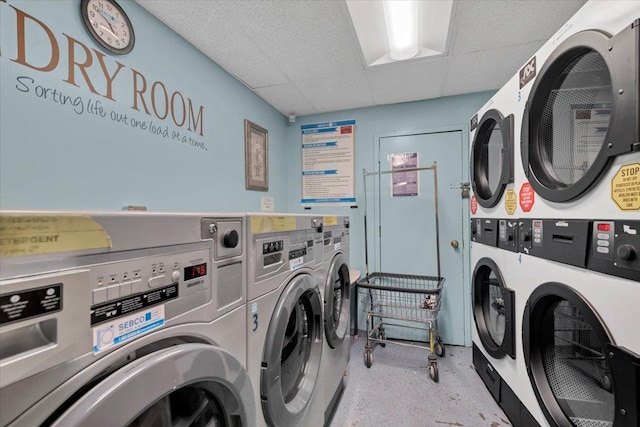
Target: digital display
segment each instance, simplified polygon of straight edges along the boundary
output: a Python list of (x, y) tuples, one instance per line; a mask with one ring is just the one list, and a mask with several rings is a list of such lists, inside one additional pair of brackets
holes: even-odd
[(184, 268), (184, 280), (187, 281), (207, 275), (207, 266), (206, 262), (201, 264), (195, 265)]

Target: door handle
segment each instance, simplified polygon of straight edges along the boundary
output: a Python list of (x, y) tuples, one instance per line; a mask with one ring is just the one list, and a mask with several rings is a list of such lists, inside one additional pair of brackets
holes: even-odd
[(452, 240), (450, 243), (453, 248), (456, 249), (459, 247), (459, 242), (456, 240)]

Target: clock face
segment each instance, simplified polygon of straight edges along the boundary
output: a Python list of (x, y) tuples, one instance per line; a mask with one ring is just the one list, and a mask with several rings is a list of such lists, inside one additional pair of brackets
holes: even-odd
[(132, 25), (127, 16), (120, 6), (114, 0), (82, 0), (81, 5), (81, 11), (84, 22), (90, 33), (98, 42), (103, 47), (113, 53), (118, 54), (125, 54), (131, 51), (133, 47), (135, 39)]

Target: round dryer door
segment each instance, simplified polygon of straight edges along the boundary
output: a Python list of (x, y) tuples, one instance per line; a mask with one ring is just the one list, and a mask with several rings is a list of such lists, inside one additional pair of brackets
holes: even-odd
[(473, 274), (473, 284), (474, 306), (473, 310), (476, 327), (484, 348), (493, 358), (501, 358), (507, 355), (515, 359), (514, 338), (514, 292), (506, 287), (503, 277), (496, 263), (491, 258), (483, 258), (478, 261)]
[(350, 292), (349, 269), (343, 254), (338, 254), (333, 259), (329, 268), (326, 280), (324, 292), (324, 313), (325, 337), (330, 348), (337, 348), (344, 340), (349, 326), (350, 300)]
[(486, 208), (494, 207), (500, 200), (507, 184), (513, 182), (513, 115), (504, 118), (499, 111), (493, 109), (486, 112), (481, 118), (473, 140), (471, 156), (471, 173), (473, 190), (479, 204)]
[(262, 362), (260, 389), (264, 416), (270, 425), (300, 425), (310, 404), (319, 373), (322, 349), (322, 307), (319, 289), (315, 279), (307, 274), (300, 274), (292, 279), (286, 286), (275, 308), (268, 328)]
[(545, 199), (556, 202), (564, 202), (579, 198), (595, 185), (611, 164), (615, 156), (640, 149), (638, 134), (638, 36), (639, 28), (630, 26), (614, 37), (595, 30), (579, 32), (563, 41), (544, 63), (532, 88), (524, 113), (522, 128), (522, 160), (525, 173), (536, 192)]
[[(551, 282), (540, 285), (532, 294), (526, 304), (523, 322), (523, 341), (526, 365), (537, 398), (547, 418), (552, 425), (596, 426), (637, 425), (637, 381), (633, 380), (640, 371), (624, 348), (615, 347), (605, 325), (591, 305), (578, 293), (566, 285)], [(635, 411), (628, 410), (635, 407)]]
[(56, 426), (99, 426), (106, 425), (138, 427), (149, 426), (159, 427), (180, 426), (222, 426), (255, 425), (256, 419), (254, 398), (250, 382), (241, 363), (226, 351), (206, 344), (182, 344), (154, 352), (132, 362), (109, 375), (68, 406), (60, 416), (54, 419), (50, 418), (45, 424)]

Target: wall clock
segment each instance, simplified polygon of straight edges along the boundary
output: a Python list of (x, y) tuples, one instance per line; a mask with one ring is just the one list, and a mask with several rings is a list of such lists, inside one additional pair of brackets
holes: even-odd
[(113, 0), (81, 0), (81, 14), (84, 22), (89, 32), (103, 48), (115, 54), (128, 54), (133, 48), (135, 41), (134, 31), (130, 21), (121, 7)]

